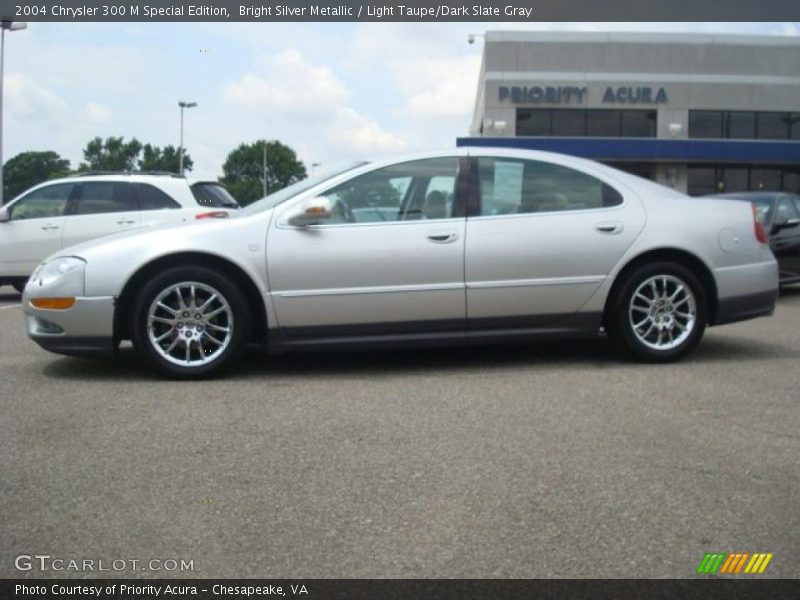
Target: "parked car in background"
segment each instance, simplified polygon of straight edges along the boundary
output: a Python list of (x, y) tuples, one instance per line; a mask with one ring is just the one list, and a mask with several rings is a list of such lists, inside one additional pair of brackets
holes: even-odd
[(772, 314), (777, 297), (778, 271), (760, 223), (746, 203), (693, 198), (592, 161), (551, 153), (517, 150), (460, 148), (447, 152), (424, 154), (370, 164), (361, 163), (298, 182), (241, 210), (231, 218), (147, 231), (89, 242), (53, 255), (36, 269), (22, 296), (29, 336), (43, 348), (63, 354), (113, 353), (121, 339), (131, 339), (138, 354), (160, 372), (172, 377), (205, 377), (234, 362), (249, 342), (262, 342), (273, 352), (310, 348), (422, 345), (606, 334), (635, 358), (653, 362), (676, 361), (696, 347), (706, 327)]
[(20, 292), (32, 271), (45, 257), (66, 247), (99, 237), (154, 225), (189, 222), (199, 218), (228, 216), (229, 212), (238, 208), (238, 204), (221, 184), (211, 181), (191, 181), (177, 175), (116, 173), (112, 174), (88, 174), (48, 181), (31, 188), (0, 209), (0, 285), (11, 284)]
[(751, 202), (755, 209), (758, 217), (769, 237), (769, 244), (778, 262), (780, 283), (785, 284), (800, 283), (800, 195), (783, 192), (769, 192), (756, 191), (752, 192), (739, 192), (727, 194), (716, 194), (711, 197)]

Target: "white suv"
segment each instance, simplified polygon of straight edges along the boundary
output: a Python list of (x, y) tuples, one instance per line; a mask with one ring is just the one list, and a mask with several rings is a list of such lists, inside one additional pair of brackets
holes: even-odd
[(137, 228), (209, 217), (227, 217), (230, 210), (238, 209), (238, 204), (221, 184), (211, 181), (190, 181), (183, 177), (169, 174), (117, 173), (113, 174), (87, 174), (49, 181), (35, 186), (0, 208), (0, 285), (10, 284), (21, 292), (29, 275), (44, 258), (61, 249), (84, 241)]

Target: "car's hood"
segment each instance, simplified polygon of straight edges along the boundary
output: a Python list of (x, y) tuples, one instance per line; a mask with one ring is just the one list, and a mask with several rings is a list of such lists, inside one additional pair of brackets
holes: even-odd
[(185, 223), (159, 224), (105, 236), (61, 249), (55, 256), (75, 256), (86, 258), (90, 255), (98, 255), (124, 247), (130, 249), (138, 247), (147, 247), (167, 245), (198, 244), (198, 250), (203, 248), (203, 240), (235, 237), (237, 231), (255, 220), (265, 223), (269, 222), (271, 216), (267, 210), (249, 218), (241, 218), (202, 219)]

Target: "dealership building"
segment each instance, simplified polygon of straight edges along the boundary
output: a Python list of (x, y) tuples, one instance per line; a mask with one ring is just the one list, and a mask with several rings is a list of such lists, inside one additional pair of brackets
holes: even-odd
[(550, 32), (497, 32), (486, 32), (476, 103), (469, 137), (458, 139), (459, 145), (507, 146), (554, 151), (592, 158), (694, 195), (750, 190), (784, 190), (800, 193), (800, 37), (693, 34)]

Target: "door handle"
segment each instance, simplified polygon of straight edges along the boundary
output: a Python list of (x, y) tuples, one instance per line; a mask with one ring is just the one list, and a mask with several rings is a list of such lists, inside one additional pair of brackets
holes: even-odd
[(41, 229), (46, 231), (51, 230), (55, 230), (61, 228), (57, 225), (49, 224), (46, 225), (41, 227)]
[(454, 231), (437, 231), (428, 233), (426, 237), (429, 241), (442, 244), (446, 243), (450, 243), (458, 239), (458, 234)]
[(132, 224), (135, 223), (135, 220), (131, 219), (123, 219), (117, 221), (117, 224), (122, 225)]
[(603, 222), (595, 225), (595, 228), (598, 232), (611, 235), (615, 235), (621, 233), (624, 228), (623, 224), (620, 222)]

